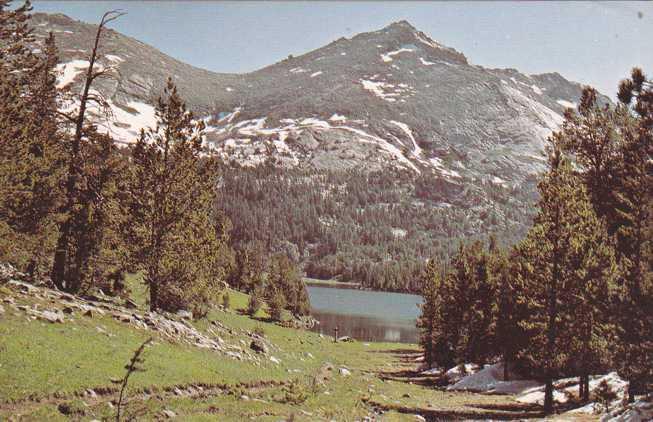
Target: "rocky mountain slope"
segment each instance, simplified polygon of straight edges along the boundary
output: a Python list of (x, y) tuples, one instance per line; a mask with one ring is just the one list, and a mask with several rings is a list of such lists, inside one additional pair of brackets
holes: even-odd
[[(583, 87), (556, 74), (527, 75), (513, 69), (490, 69), (471, 64), (462, 53), (438, 43), (403, 20), (376, 31), (339, 39), (323, 47), (246, 74), (221, 74), (200, 69), (180, 62), (143, 43), (109, 29), (102, 42), (100, 66), (114, 68), (113, 78), (101, 80), (95, 88), (109, 100), (114, 116), (97, 122), (119, 142), (132, 143), (141, 127), (154, 125), (154, 104), (168, 77), (172, 77), (191, 109), (207, 123), (207, 145), (241, 172), (225, 178), (223, 209), (234, 221), (234, 242), (262, 241), (272, 249), (282, 244), (296, 249), (310, 276), (330, 277), (348, 273), (353, 278), (369, 277), (366, 286), (401, 289), (401, 281), (389, 274), (407, 274), (431, 255), (446, 257), (459, 239), (484, 236), (494, 231), (505, 244), (517, 241), (527, 227), (534, 202), (537, 174), (545, 168), (543, 151), (546, 138), (561, 122), (565, 107), (574, 107)], [(96, 26), (58, 15), (35, 14), (33, 21), (36, 35), (44, 38), (49, 30), (55, 34), (61, 54), (59, 85), (79, 90)], [(400, 266), (391, 271), (386, 268), (394, 262)], [(270, 186), (278, 188), (270, 200)], [(275, 168), (285, 175), (269, 173)], [(333, 175), (356, 173), (355, 177)]]
[[(579, 99), (581, 87), (557, 74), (526, 75), (512, 69), (489, 69), (470, 64), (464, 55), (431, 39), (404, 20), (377, 31), (339, 39), (321, 48), (247, 74), (222, 74), (206, 71), (180, 62), (141, 42), (109, 30), (102, 45), (103, 66), (116, 66), (118, 77), (102, 81), (98, 89), (113, 102), (115, 118), (109, 124), (118, 140), (130, 143), (142, 125), (153, 122), (152, 106), (168, 75), (173, 78), (193, 110), (209, 120), (208, 138), (214, 148), (227, 157), (249, 166), (271, 158), (286, 165), (333, 169), (364, 167), (371, 169), (398, 167), (415, 173), (432, 172), (453, 181), (466, 176), (504, 185), (517, 184), (541, 168), (543, 140), (561, 123), (563, 110)], [(34, 18), (37, 34), (55, 33), (61, 52), (61, 85), (80, 83), (95, 27), (60, 15), (36, 14)]]

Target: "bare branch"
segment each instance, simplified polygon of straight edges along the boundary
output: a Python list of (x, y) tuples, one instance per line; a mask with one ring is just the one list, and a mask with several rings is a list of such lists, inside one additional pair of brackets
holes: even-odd
[(126, 15), (126, 12), (124, 12), (120, 9), (114, 9), (116, 10), (106, 11), (102, 17), (99, 27), (103, 28), (104, 27), (110, 22), (122, 16)]
[(71, 123), (75, 123), (76, 121), (76, 116), (73, 115), (68, 113), (63, 112), (59, 110), (56, 110), (56, 114), (63, 118)]

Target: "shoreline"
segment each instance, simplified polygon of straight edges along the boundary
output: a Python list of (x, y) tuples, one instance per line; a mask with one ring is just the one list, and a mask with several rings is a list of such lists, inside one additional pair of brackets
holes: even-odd
[(351, 282), (343, 282), (335, 280), (324, 280), (304, 277), (303, 279), (304, 283), (308, 286), (325, 287), (333, 287), (354, 289), (363, 290), (367, 290), (362, 287), (361, 283)]

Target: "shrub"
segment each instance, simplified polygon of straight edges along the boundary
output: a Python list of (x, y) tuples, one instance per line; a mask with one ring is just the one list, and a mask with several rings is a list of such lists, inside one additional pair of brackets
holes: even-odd
[(282, 321), (282, 313), (286, 303), (286, 301), (282, 293), (277, 289), (271, 296), (268, 300), (268, 303), (270, 318), (275, 321)]
[(260, 293), (256, 290), (254, 290), (250, 296), (249, 299), (248, 303), (247, 312), (250, 316), (253, 316), (260, 310), (262, 303), (261, 304)]

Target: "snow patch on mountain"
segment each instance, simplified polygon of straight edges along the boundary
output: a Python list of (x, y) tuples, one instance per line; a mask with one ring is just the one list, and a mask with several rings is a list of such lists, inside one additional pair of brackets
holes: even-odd
[(410, 168), (420, 175), (421, 171), (408, 159), (407, 159), (399, 149), (386, 140), (377, 136), (372, 135), (359, 129), (347, 126), (338, 126), (338, 129), (347, 130), (360, 136), (359, 141), (362, 142), (373, 142), (380, 146), (383, 150), (391, 155), (395, 159), (409, 168)]
[(392, 56), (405, 52), (413, 52), (416, 50), (409, 48), (400, 48), (400, 49), (382, 54), (381, 55), (382, 60), (385, 62), (391, 62), (393, 61)]
[(533, 84), (532, 86), (531, 84), (531, 88), (536, 94), (541, 95), (543, 94), (543, 90), (539, 87), (538, 86)]
[(109, 60), (113, 62), (120, 63), (125, 61), (122, 57), (115, 55), (110, 54), (106, 54), (104, 57)]
[(110, 134), (117, 141), (121, 143), (132, 143), (136, 141), (139, 135), (140, 129), (155, 128), (156, 124), (155, 108), (148, 104), (136, 101), (129, 101), (125, 106), (121, 106), (109, 99), (107, 102), (111, 109), (111, 116), (105, 117), (103, 111), (93, 104), (90, 105), (88, 111), (94, 113), (98, 116), (95, 122), (99, 132)]
[(577, 103), (568, 101), (563, 99), (560, 99), (556, 100), (557, 103), (566, 108), (570, 108), (574, 109), (577, 107)]
[(412, 141), (413, 147), (413, 155), (418, 158), (420, 158), (422, 154), (422, 150), (417, 143), (410, 128), (407, 124), (397, 121), (392, 120), (389, 122), (399, 127), (408, 137)]
[(62, 88), (68, 85), (74, 81), (77, 76), (82, 73), (87, 69), (90, 64), (90, 62), (86, 60), (73, 60), (69, 62), (57, 64), (56, 69), (57, 74), (60, 75), (57, 79), (57, 88)]
[(423, 43), (430, 47), (435, 49), (443, 47), (440, 44), (433, 40), (423, 35), (418, 32), (414, 32), (415, 38), (422, 43)]
[(328, 119), (333, 122), (346, 121), (347, 119), (345, 116), (335, 113)]

